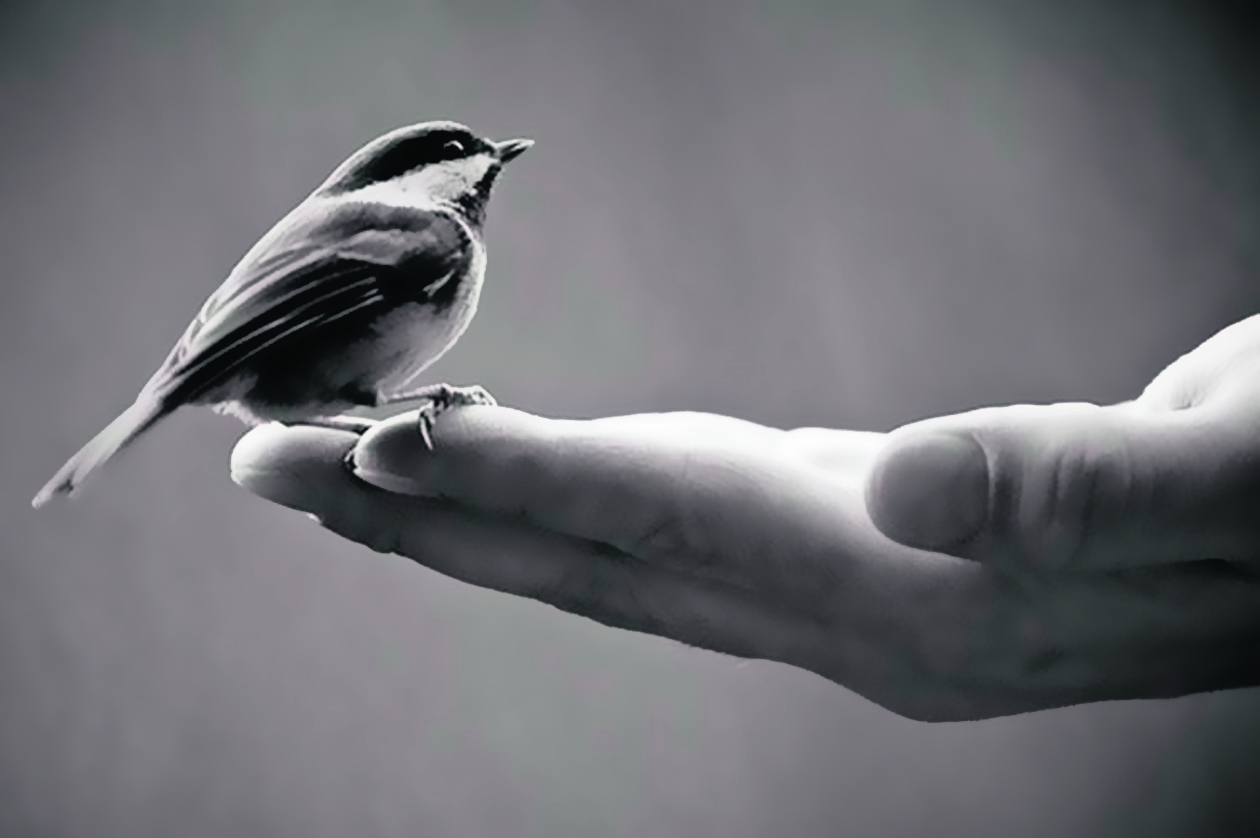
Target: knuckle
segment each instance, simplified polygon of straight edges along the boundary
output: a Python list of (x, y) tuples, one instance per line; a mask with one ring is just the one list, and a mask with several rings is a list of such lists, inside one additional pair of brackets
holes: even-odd
[(1024, 555), (1032, 556), (1046, 569), (1059, 571), (1074, 569), (1082, 564), (1090, 547), (1097, 544), (1108, 523), (1138, 502), (1141, 483), (1134, 471), (1134, 461), (1123, 434), (1103, 431), (1075, 438), (1057, 447), (1047, 460), (1039, 464), (1039, 475), (1019, 498), (1016, 519), (1017, 538)]
[(667, 510), (661, 510), (654, 519), (633, 541), (628, 551), (633, 555), (648, 557), (667, 557), (688, 551), (688, 539), (679, 516)]
[(668, 562), (672, 559), (684, 555), (697, 559), (704, 546), (706, 528), (695, 517), (702, 506), (706, 488), (697, 482), (697, 470), (700, 466), (694, 452), (688, 452), (683, 455), (672, 489), (664, 494), (649, 498), (628, 497), (624, 499), (627, 508), (634, 508), (642, 518), (637, 535), (628, 541), (627, 550), (631, 555)]

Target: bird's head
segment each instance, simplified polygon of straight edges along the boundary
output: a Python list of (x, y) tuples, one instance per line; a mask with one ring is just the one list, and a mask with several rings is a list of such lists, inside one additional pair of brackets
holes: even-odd
[(433, 121), (399, 128), (370, 142), (341, 164), (316, 192), (323, 197), (335, 197), (362, 190), (366, 199), (372, 191), (394, 191), (414, 200), (458, 207), (473, 222), (480, 225), (492, 186), (505, 164), (533, 145), (532, 139), (513, 139), (495, 142), (476, 136), (465, 126), (451, 121)]

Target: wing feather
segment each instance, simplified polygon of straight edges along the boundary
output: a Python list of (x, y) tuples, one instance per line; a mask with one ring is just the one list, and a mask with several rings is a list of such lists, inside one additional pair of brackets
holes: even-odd
[(257, 245), (206, 304), (146, 388), (166, 401), (181, 403), (193, 401), (231, 378), (260, 353), (288, 338), (309, 334), (353, 314), (387, 313), (401, 302), (435, 295), (458, 269), (470, 260), (472, 243), (461, 222), (445, 213), (369, 204), (323, 206), (321, 213), (296, 211)]

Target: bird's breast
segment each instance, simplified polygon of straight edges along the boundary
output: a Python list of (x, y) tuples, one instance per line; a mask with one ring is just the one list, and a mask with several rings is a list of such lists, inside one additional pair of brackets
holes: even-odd
[(477, 241), (462, 276), (451, 277), (444, 285), (453, 285), (449, 293), (437, 293), (433, 299), (408, 302), (381, 316), (372, 326), (375, 360), (372, 368), (381, 372), (376, 389), (384, 395), (398, 389), (433, 363), (450, 349), (468, 327), (476, 311), (484, 278), (486, 257), (484, 247)]

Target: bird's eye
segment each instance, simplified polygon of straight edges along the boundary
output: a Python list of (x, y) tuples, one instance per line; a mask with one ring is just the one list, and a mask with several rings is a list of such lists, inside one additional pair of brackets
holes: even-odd
[(460, 141), (454, 140), (450, 140), (443, 144), (443, 151), (455, 155), (464, 154), (464, 146)]

